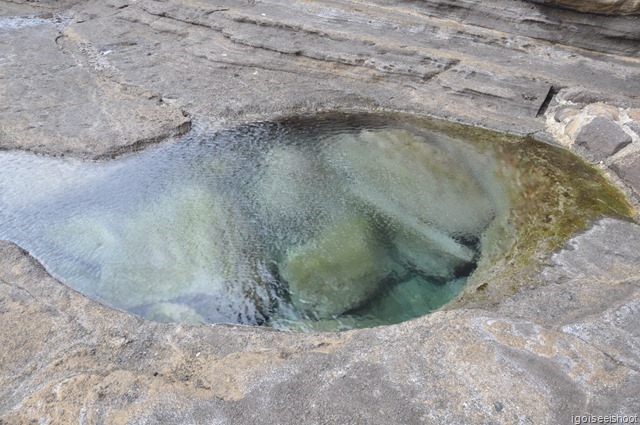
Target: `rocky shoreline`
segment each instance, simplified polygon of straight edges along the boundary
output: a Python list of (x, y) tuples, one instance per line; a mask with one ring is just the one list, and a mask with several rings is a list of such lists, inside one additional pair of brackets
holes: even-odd
[[(537, 138), (572, 149), (605, 171), (637, 207), (640, 200), (640, 7), (637, 1), (408, 1), (215, 1), (45, 1), (0, 1), (0, 148), (91, 160), (108, 160), (191, 131), (216, 131), (243, 123), (328, 110), (399, 111), (436, 117)], [(634, 415), (639, 412), (640, 226), (625, 221), (602, 219), (550, 257), (536, 282), (486, 306), (442, 311), (398, 325), (338, 333), (298, 334), (244, 326), (159, 324), (101, 306), (54, 280), (28, 253), (10, 242), (0, 242), (0, 384), (0, 423), (292, 423), (568, 423), (572, 415)]]

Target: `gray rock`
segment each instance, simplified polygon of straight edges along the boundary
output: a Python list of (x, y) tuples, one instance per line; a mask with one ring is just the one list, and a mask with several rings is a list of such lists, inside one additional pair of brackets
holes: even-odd
[(577, 135), (574, 143), (586, 149), (593, 158), (597, 161), (603, 160), (613, 155), (631, 143), (632, 141), (631, 137), (612, 121), (602, 117), (596, 117), (589, 123), (584, 126)]
[[(110, 66), (103, 51), (86, 46), (79, 61), (65, 53), (56, 42), (58, 35), (56, 17), (24, 23), (15, 28), (3, 29), (0, 33), (0, 54), (4, 59), (0, 64), (0, 77), (4, 82), (0, 87), (0, 102), (4, 106), (0, 117), (0, 149), (19, 148), (46, 152), (56, 155), (73, 154), (90, 158), (109, 157), (188, 131), (191, 122), (180, 109), (161, 102), (160, 98), (151, 91), (128, 84), (120, 79), (117, 70)], [(36, 49), (22, 45), (27, 38), (38, 45)]]
[(634, 15), (640, 14), (640, 1), (636, 0), (591, 0), (587, 1), (581, 0), (529, 0), (536, 3), (548, 4), (584, 12), (598, 14), (611, 14)]
[[(573, 413), (634, 414), (640, 411), (637, 336), (639, 226), (607, 220), (573, 241), (533, 284), (485, 310), (443, 311), (398, 325), (333, 334), (299, 334), (238, 326), (171, 325), (151, 322), (97, 304), (54, 280), (24, 251), (9, 242), (0, 242), (0, 314), (4, 325), (0, 329), (0, 422), (7, 423), (380, 423), (569, 423)], [(526, 134), (540, 134), (545, 124), (534, 112), (544, 86), (579, 87), (598, 93), (589, 103), (615, 98), (617, 106), (638, 106), (637, 55), (640, 50), (640, 27), (635, 17), (598, 16), (517, 0), (492, 1), (468, 0), (333, 2), (322, 0), (295, 2), (278, 0), (197, 2), (140, 0), (127, 4), (120, 1), (16, 1), (0, 3), (0, 16), (12, 18), (52, 13), (35, 27), (0, 24), (0, 148), (88, 158), (102, 157), (157, 141), (187, 128), (183, 111), (203, 125), (227, 125), (286, 114), (330, 109), (405, 110)]]
[(619, 110), (616, 106), (607, 104), (605, 103), (599, 102), (592, 104), (588, 105), (584, 110), (586, 113), (592, 115), (610, 119), (614, 121), (619, 121)]
[(554, 120), (557, 122), (562, 122), (579, 113), (579, 110), (574, 107), (561, 107), (555, 112), (554, 116)]
[(557, 95), (558, 99), (568, 101), (582, 107), (587, 105), (605, 102), (615, 106), (625, 107), (629, 104), (629, 100), (616, 91), (604, 91), (598, 88), (572, 84), (570, 88), (562, 89)]
[(291, 423), (356, 422), (376, 424), (401, 423), (519, 423), (554, 424), (568, 422), (574, 412), (635, 414), (640, 407), (636, 325), (639, 298), (640, 228), (633, 223), (605, 220), (570, 242), (570, 246), (552, 259), (544, 275), (545, 285), (534, 290), (525, 289), (502, 301), (493, 312), (478, 310), (444, 311), (397, 325), (334, 334), (300, 334), (233, 326), (171, 325), (151, 322), (105, 308), (57, 283), (33, 260), (11, 243), (0, 243), (0, 287), (4, 318), (17, 325), (0, 327), (0, 341), (11, 354), (11, 362), (0, 362), (0, 419), (8, 423), (42, 422), (203, 423)]
[(611, 167), (628, 186), (632, 188), (635, 193), (640, 197), (640, 153), (636, 152), (614, 162)]

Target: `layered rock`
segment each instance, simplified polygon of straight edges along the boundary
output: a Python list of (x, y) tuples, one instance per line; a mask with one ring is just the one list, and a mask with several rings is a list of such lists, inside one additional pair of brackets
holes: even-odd
[(566, 8), (583, 12), (599, 14), (611, 14), (634, 15), (640, 14), (640, 1), (636, 0), (590, 0), (586, 1), (574, 0), (529, 0), (538, 3), (556, 5)]
[[(168, 325), (151, 322), (98, 305), (55, 281), (27, 253), (11, 243), (0, 242), (0, 314), (6, 326), (0, 327), (0, 420), (9, 423), (45, 422), (172, 423), (315, 423), (351, 421), (365, 423), (569, 423), (574, 413), (635, 415), (640, 410), (638, 381), (638, 226), (605, 219), (552, 258), (538, 279), (484, 310), (446, 311), (399, 325), (339, 334), (293, 334), (246, 327)], [(173, 133), (183, 125), (182, 110), (207, 124), (234, 123), (292, 113), (334, 108), (406, 110), (543, 137), (545, 101), (559, 88), (581, 86), (598, 93), (588, 103), (609, 102), (629, 114), (638, 106), (638, 18), (594, 15), (521, 1), (335, 2), (216, 1), (123, 2), (119, 1), (9, 1), (0, 3), (2, 17), (39, 15), (38, 31), (3, 23), (0, 39), (1, 148), (93, 158), (120, 152)], [(638, 189), (637, 156), (633, 152), (610, 159), (630, 187)], [(566, 2), (567, 6), (602, 11), (604, 2)], [(638, 135), (632, 121), (614, 121), (617, 125)], [(363, 50), (376, 64), (358, 55)], [(332, 48), (319, 48), (330, 39)]]

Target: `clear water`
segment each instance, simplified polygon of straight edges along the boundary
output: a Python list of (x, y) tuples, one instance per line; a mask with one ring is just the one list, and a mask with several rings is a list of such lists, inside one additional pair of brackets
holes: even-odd
[(82, 293), (105, 304), (159, 321), (252, 324), (299, 330), (337, 330), (401, 322), (436, 310), (461, 292), (481, 255), (486, 232), (509, 209), (508, 188), (497, 172), (505, 166), (490, 153), (482, 152), (473, 144), (412, 123), (375, 116), (338, 116), (253, 124), (211, 135), (195, 132), (177, 141), (109, 162), (83, 162), (16, 152), (0, 152), (0, 238), (14, 241), (40, 260), (52, 275)]

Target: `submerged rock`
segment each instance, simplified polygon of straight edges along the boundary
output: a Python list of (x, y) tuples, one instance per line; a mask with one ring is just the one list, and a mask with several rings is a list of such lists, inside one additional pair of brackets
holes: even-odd
[(472, 268), (476, 255), (475, 251), (459, 243), (446, 235), (427, 229), (422, 232), (415, 232), (405, 231), (396, 233), (393, 242), (398, 259), (401, 263), (422, 274), (436, 278), (441, 281), (449, 280), (455, 277), (458, 271)]
[(168, 323), (205, 323), (204, 318), (198, 314), (195, 310), (186, 305), (170, 303), (159, 303), (152, 307), (146, 317), (151, 320)]
[(266, 288), (256, 288), (261, 285), (258, 260), (248, 247), (250, 238), (245, 224), (238, 218), (238, 214), (224, 197), (207, 188), (193, 186), (176, 188), (158, 197), (152, 202), (144, 202), (131, 211), (107, 215), (98, 212), (70, 218), (62, 224), (52, 226), (48, 233), (50, 238), (55, 239), (62, 233), (69, 233), (74, 235), (61, 249), (65, 251), (65, 260), (54, 266), (58, 273), (72, 280), (79, 289), (100, 298), (110, 305), (126, 309), (147, 303), (162, 303), (177, 297), (203, 293), (211, 295), (212, 301), (210, 308), (217, 310), (216, 316), (231, 322), (255, 323), (270, 303)]
[(272, 254), (278, 258), (289, 245), (304, 243), (325, 223), (333, 216), (341, 214), (334, 195), (340, 188), (340, 183), (333, 172), (326, 168), (324, 164), (302, 149), (288, 146), (277, 146), (268, 151), (262, 164), (262, 172), (256, 177), (251, 196), (257, 211), (255, 217), (261, 224), (264, 239), (273, 240)]
[(422, 316), (439, 308), (459, 293), (460, 293), (466, 283), (467, 278), (456, 279), (444, 285), (436, 282), (414, 277), (414, 278), (396, 285), (391, 288), (382, 296), (368, 306), (366, 313), (363, 313), (366, 318), (367, 313), (372, 317), (394, 317), (401, 321)]
[(377, 239), (373, 230), (369, 223), (361, 217), (355, 216), (336, 223), (326, 228), (314, 239), (303, 245), (292, 248), (282, 263), (280, 275), (288, 283), (292, 304), (311, 318), (327, 319), (358, 307), (380, 290), (381, 282), (390, 273), (391, 267), (385, 248)]
[(350, 183), (348, 188), (359, 201), (371, 206), (390, 218), (394, 218), (399, 226), (420, 227), (415, 231), (421, 231), (425, 225), (434, 227), (447, 234), (478, 234), (488, 225), (494, 215), (491, 203), (478, 181), (459, 165), (459, 160), (434, 144), (426, 142), (414, 134), (403, 130), (381, 130), (377, 131), (363, 131), (359, 134), (342, 136), (333, 143), (327, 144), (326, 156), (329, 163), (338, 173), (348, 176)]

